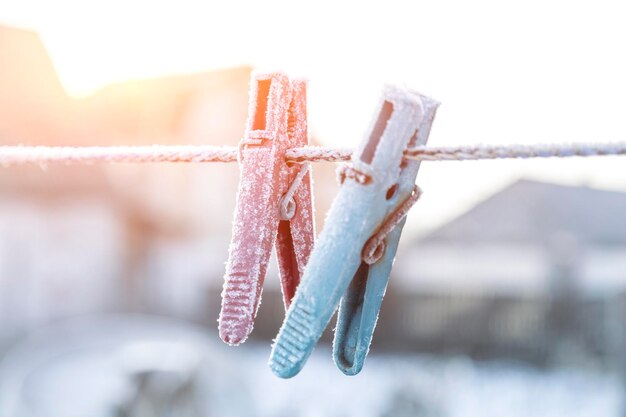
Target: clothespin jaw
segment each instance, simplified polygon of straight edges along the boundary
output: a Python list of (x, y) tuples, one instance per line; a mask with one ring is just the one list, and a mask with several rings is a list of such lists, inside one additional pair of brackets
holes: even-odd
[(399, 88), (387, 87), (384, 91), (377, 114), (369, 128), (363, 143), (353, 155), (351, 164), (342, 171), (343, 184), (328, 213), (325, 226), (314, 248), (300, 285), (277, 337), (270, 358), (270, 366), (275, 374), (283, 378), (291, 377), (298, 373), (308, 358), (335, 311), (341, 298), (354, 278), (362, 277), (361, 252), (366, 242), (392, 209), (395, 202), (387, 198), (388, 193), (399, 177), (403, 153), (423, 116), (422, 101), (415, 95)]
[[(338, 368), (347, 375), (355, 375), (361, 371), (370, 346), (393, 263), (406, 217), (403, 217), (385, 238), (377, 250), (380, 254), (379, 260), (368, 259), (368, 254), (364, 254), (364, 259), (340, 303), (333, 344), (333, 358)], [(385, 197), (390, 205), (387, 220), (406, 200), (419, 198), (419, 189), (415, 187), (415, 181), (421, 161), (405, 160), (400, 163), (400, 173), (396, 182), (388, 191)], [(428, 97), (416, 94), (423, 106), (424, 114), (416, 131), (411, 138), (408, 145), (409, 148), (426, 144), (437, 108), (439, 104)], [(364, 251), (370, 249), (366, 243)]]
[[(252, 76), (249, 103), (249, 115), (245, 136), (241, 141), (239, 157), (240, 175), (232, 234), (222, 296), (222, 306), (219, 321), (219, 331), (221, 339), (232, 346), (242, 343), (250, 334), (258, 308), (271, 251), (279, 235), (277, 251), (284, 288), (290, 289), (299, 279), (300, 263), (307, 260), (313, 240), (313, 220), (310, 182), (307, 171), (289, 201), (293, 207), (287, 216), (281, 216), (281, 198), (290, 188), (291, 180), (297, 176), (298, 166), (288, 166), (285, 160), (285, 152), (289, 147), (306, 145), (306, 85), (301, 82), (294, 82), (295, 89), (286, 75), (275, 73), (257, 73)], [(296, 264), (295, 268), (286, 268), (287, 264)]]
[[(289, 306), (298, 286), (314, 244), (315, 234), (315, 222), (310, 163), (293, 164), (282, 171), (283, 175), (282, 184), (288, 184), (290, 188), (282, 194), (280, 202), (280, 220), (275, 248), (281, 281), (281, 286), (285, 308)], [(288, 129), (290, 147), (300, 147), (308, 144), (307, 114), (307, 84), (305, 80), (292, 80), (292, 97), (289, 110)], [(293, 194), (289, 195), (292, 190)]]

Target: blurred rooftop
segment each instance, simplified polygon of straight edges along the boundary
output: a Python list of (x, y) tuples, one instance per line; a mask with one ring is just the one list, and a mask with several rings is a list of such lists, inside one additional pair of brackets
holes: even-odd
[(580, 186), (566, 186), (523, 179), (511, 184), (501, 191), (492, 195), (455, 219), (434, 231), (422, 239), (423, 243), (438, 242), (477, 243), (484, 242), (551, 243), (560, 236), (566, 235), (588, 244), (609, 245), (626, 245), (626, 193), (602, 190)]

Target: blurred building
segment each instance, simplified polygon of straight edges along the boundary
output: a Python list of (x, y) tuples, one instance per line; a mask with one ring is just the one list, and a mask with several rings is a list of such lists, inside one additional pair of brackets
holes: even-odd
[(554, 361), (583, 362), (621, 357), (624, 344), (623, 303), (626, 293), (626, 219), (623, 215), (626, 205), (626, 194), (583, 187), (564, 186), (524, 180), (512, 184), (424, 238), (411, 242), (399, 254), (381, 320), (379, 341), (428, 351), (468, 353), (478, 357), (497, 356), (517, 357), (543, 363)]
[[(157, 312), (204, 320), (214, 325), (216, 317), (209, 314), (221, 300), (208, 289), (221, 284), (230, 236), (232, 214), (239, 174), (237, 164), (119, 164), (115, 165), (27, 166), (0, 170), (0, 342), (8, 340), (25, 329), (56, 318), (102, 311), (140, 311)], [(247, 115), (248, 89), (251, 68), (243, 67), (193, 74), (124, 82), (108, 86), (85, 99), (67, 96), (39, 36), (30, 31), (0, 25), (0, 145), (106, 145), (203, 144), (235, 146), (243, 133)], [(335, 190), (333, 164), (318, 164), (314, 171), (320, 222)]]
[(0, 25), (0, 111), (2, 115), (0, 119), (0, 132), (3, 144), (40, 143), (45, 138), (55, 143), (70, 134), (66, 129), (66, 118), (71, 117), (73, 110), (73, 103), (66, 93), (55, 71), (51, 60), (36, 33)]

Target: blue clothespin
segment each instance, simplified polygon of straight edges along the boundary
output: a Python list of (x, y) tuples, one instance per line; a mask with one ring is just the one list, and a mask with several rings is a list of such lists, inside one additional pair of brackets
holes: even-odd
[(342, 186), (327, 215), (325, 226), (313, 251), (299, 287), (272, 349), (269, 365), (275, 374), (284, 378), (292, 377), (300, 371), (329, 322), (343, 295), (334, 342), (334, 359), (339, 368), (346, 374), (353, 375), (360, 371), (367, 353), (397, 247), (406, 211), (420, 194), (414, 184), (420, 162), (404, 160), (403, 155), (406, 148), (426, 143), (437, 105), (432, 99), (395, 87), (387, 87), (383, 93), (378, 114), (374, 119), (363, 142), (353, 155), (350, 166), (344, 168), (340, 175)]
[[(421, 161), (403, 160), (398, 180), (387, 193), (385, 197), (392, 209), (388, 210), (386, 219), (379, 229), (392, 228), (386, 233), (373, 235), (364, 246), (361, 264), (340, 304), (333, 344), (333, 359), (340, 370), (348, 375), (355, 375), (361, 371), (370, 346), (381, 305), (384, 296), (408, 209), (418, 200), (421, 191), (414, 185)], [(424, 115), (416, 133), (409, 142), (409, 148), (426, 144), (438, 104), (431, 99), (421, 96)]]

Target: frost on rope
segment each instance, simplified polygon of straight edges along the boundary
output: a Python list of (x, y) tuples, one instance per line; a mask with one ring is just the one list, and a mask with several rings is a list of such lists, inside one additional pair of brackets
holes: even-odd
[[(226, 146), (198, 145), (153, 145), (149, 146), (105, 146), (68, 147), (48, 146), (0, 146), (0, 166), (5, 167), (29, 164), (44, 165), (50, 163), (76, 164), (107, 163), (155, 163), (159, 162), (174, 163), (229, 163), (237, 161), (237, 148)], [(427, 161), (454, 161), (522, 158), (579, 157), (626, 155), (626, 142), (610, 142), (596, 143), (563, 143), (527, 145), (486, 145), (430, 147), (418, 146), (405, 152), (405, 159)], [(285, 154), (285, 159), (290, 163), (313, 162), (342, 162), (350, 160), (352, 150), (347, 148), (334, 148), (315, 146), (289, 148)]]

